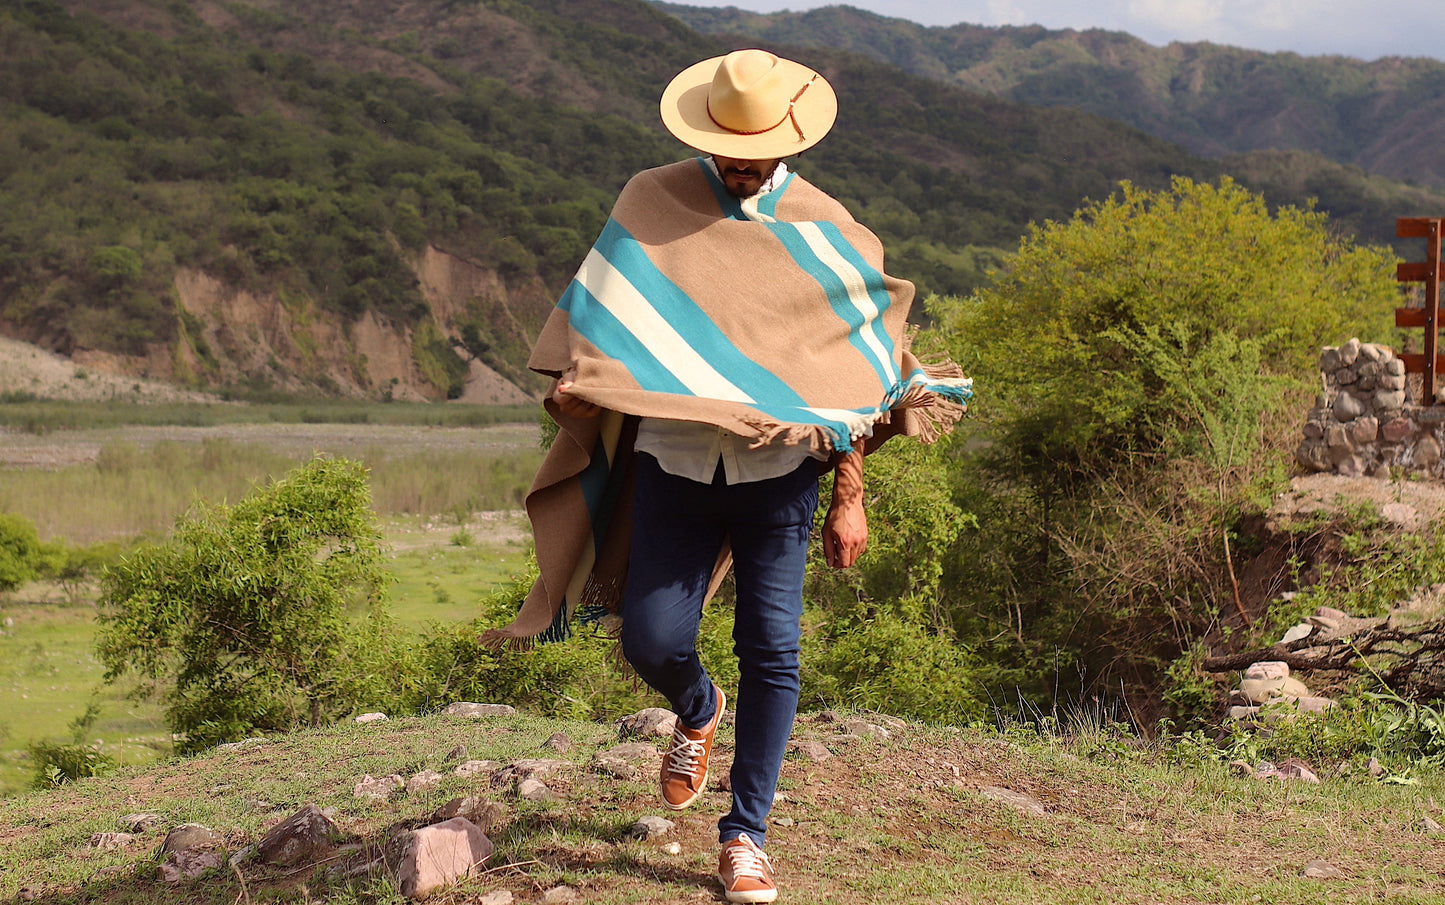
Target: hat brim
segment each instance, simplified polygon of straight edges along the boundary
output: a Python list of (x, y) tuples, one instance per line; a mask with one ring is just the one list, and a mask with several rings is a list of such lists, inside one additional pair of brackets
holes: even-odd
[[(786, 118), (776, 127), (760, 133), (741, 134), (727, 130), (713, 121), (708, 111), (707, 100), (713, 78), (723, 57), (715, 57), (697, 63), (680, 72), (665, 89), (660, 102), (661, 119), (668, 131), (685, 144), (705, 153), (746, 160), (779, 159), (800, 153), (818, 143), (833, 126), (837, 115), (837, 98), (832, 86), (820, 75), (798, 99), (793, 109), (794, 116)], [(815, 72), (811, 68), (780, 58), (779, 64), (790, 68), (798, 86), (805, 85)]]

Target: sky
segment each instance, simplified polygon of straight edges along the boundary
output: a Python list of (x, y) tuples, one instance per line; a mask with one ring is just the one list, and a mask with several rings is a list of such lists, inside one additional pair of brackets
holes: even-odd
[[(1152, 44), (1205, 41), (1267, 51), (1292, 51), (1306, 55), (1339, 54), (1371, 60), (1384, 56), (1427, 56), (1445, 60), (1445, 3), (1440, 0), (849, 0), (849, 5), (927, 25), (975, 24), (990, 25), (1042, 25), (1049, 28), (1098, 28), (1127, 32)], [(800, 11), (839, 2), (830, 0), (675, 0), (689, 5), (719, 7), (730, 5), (759, 12)]]

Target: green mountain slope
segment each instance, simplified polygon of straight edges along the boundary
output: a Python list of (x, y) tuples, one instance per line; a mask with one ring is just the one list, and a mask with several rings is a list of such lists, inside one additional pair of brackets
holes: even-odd
[(1445, 159), (1437, 152), (1445, 136), (1445, 63), (1430, 59), (1385, 58), (1371, 63), (1340, 56), (1304, 57), (1291, 53), (1267, 53), (1205, 43), (1155, 47), (1122, 32), (1049, 30), (1040, 27), (922, 26), (839, 5), (802, 13), (753, 14), (735, 9), (709, 9), (659, 4), (698, 31), (806, 46), (826, 46), (858, 52), (921, 76), (1028, 104), (1071, 107), (1122, 121), (1202, 155), (1215, 157), (1267, 149), (1308, 151), (1391, 178), (1445, 187)]

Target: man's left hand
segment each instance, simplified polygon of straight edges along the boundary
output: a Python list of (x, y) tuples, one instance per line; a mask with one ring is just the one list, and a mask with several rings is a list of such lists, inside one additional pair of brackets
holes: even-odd
[(824, 521), (822, 536), (824, 556), (827, 563), (834, 568), (847, 568), (852, 566), (866, 549), (868, 536), (867, 522), (864, 506), (863, 453), (860, 445), (851, 452), (837, 457), (832, 500)]

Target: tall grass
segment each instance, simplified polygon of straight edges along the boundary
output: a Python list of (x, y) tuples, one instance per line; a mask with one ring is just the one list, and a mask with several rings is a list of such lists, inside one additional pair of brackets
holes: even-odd
[(442, 405), (423, 403), (379, 403), (372, 401), (335, 401), (252, 403), (185, 403), (65, 402), (29, 399), (8, 395), (0, 397), (0, 427), (36, 434), (75, 429), (100, 429), (124, 426), (187, 426), (198, 427), (245, 423), (327, 423), (464, 427), (536, 421), (537, 405), (510, 406)]
[[(310, 457), (298, 452), (282, 452), (262, 444), (208, 438), (199, 444), (165, 440), (143, 447), (127, 441), (109, 441), (102, 446), (94, 463), (51, 470), (0, 470), (0, 510), (30, 518), (44, 540), (63, 538), (75, 544), (165, 536), (179, 516), (198, 501), (236, 503), (256, 485), (277, 478)], [(517, 508), (542, 456), (537, 448), (438, 449), (395, 451), (379, 446), (347, 455), (359, 458), (370, 468), (375, 509), (381, 514), (446, 515), (461, 517), (475, 511)]]

